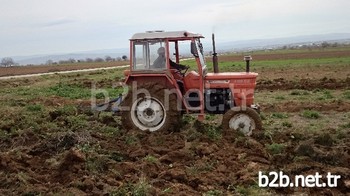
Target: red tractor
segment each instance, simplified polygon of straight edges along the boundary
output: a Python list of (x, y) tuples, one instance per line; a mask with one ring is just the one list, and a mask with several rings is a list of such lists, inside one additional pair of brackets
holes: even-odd
[[(249, 65), (246, 72), (232, 72), (218, 73), (216, 53), (214, 48), (214, 73), (207, 73), (207, 68), (202, 45), (199, 39), (204, 38), (201, 34), (192, 33), (185, 31), (175, 31), (171, 32), (157, 31), (138, 33), (132, 36), (130, 40), (130, 70), (126, 70), (124, 73), (126, 77), (125, 82), (129, 87), (128, 93), (124, 98), (120, 106), (123, 126), (128, 129), (134, 129), (154, 131), (159, 131), (176, 129), (183, 114), (197, 114), (200, 121), (204, 119), (206, 113), (215, 114), (223, 114), (222, 125), (224, 130), (232, 129), (241, 131), (245, 135), (251, 135), (254, 130), (262, 130), (262, 123), (259, 115), (257, 111), (258, 107), (253, 104), (257, 73), (249, 72)], [(180, 65), (180, 49), (184, 49), (184, 42), (189, 42), (190, 49), (183, 50), (181, 54), (190, 54), (196, 62), (197, 66), (196, 70), (188, 71), (188, 66)], [(250, 59), (246, 59), (248, 63)]]

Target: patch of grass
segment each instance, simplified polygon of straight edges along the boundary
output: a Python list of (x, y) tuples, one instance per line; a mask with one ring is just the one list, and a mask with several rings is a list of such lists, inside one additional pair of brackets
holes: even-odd
[(207, 114), (205, 117), (206, 120), (211, 121), (215, 119), (216, 119), (216, 115), (211, 114)]
[(89, 158), (86, 163), (87, 169), (88, 170), (91, 172), (96, 173), (100, 173), (106, 171), (108, 169), (107, 162), (105, 158), (97, 157), (92, 157), (94, 158)]
[(251, 186), (247, 187), (241, 186), (240, 185), (235, 187), (231, 185), (232, 187), (232, 189), (229, 185), (229, 189), (232, 190), (233, 188), (235, 195), (245, 196), (254, 195), (276, 195), (271, 193), (266, 189), (262, 188), (261, 188), (256, 185)]
[(318, 111), (310, 110), (304, 110), (302, 114), (303, 117), (311, 119), (319, 119), (321, 117)]
[(31, 104), (26, 106), (27, 111), (34, 112), (39, 112), (43, 110), (43, 106), (39, 104), (32, 104), (34, 105)]
[(278, 100), (283, 100), (287, 99), (283, 96), (279, 95), (280, 96), (276, 96), (275, 99)]
[(325, 146), (332, 146), (334, 143), (335, 142), (332, 137), (329, 133), (324, 133), (320, 135), (315, 138), (315, 143)]
[(287, 115), (289, 114), (281, 113), (272, 113), (271, 116), (272, 118), (283, 119), (290, 117)]
[(273, 143), (269, 145), (266, 145), (267, 150), (272, 154), (278, 154), (282, 153), (285, 147), (285, 145), (276, 143)]
[(125, 143), (129, 145), (131, 145), (137, 142), (137, 138), (134, 136), (129, 136), (129, 135), (125, 137)]
[(310, 94), (309, 91), (303, 90), (295, 90), (291, 91), (290, 95), (295, 95), (293, 96), (298, 95), (309, 95)]
[(283, 128), (284, 127), (291, 128), (292, 127), (292, 123), (288, 122), (289, 121), (285, 121), (283, 122), (282, 123)]
[(116, 136), (120, 135), (120, 129), (119, 131), (118, 127), (105, 126), (101, 128), (101, 131), (107, 135), (110, 136)]
[(216, 166), (218, 162), (217, 160), (209, 160), (211, 161), (207, 161), (203, 164), (204, 163), (198, 164), (194, 164), (188, 167), (186, 167), (186, 173), (188, 173), (190, 175), (196, 175), (200, 173), (205, 172), (213, 171)]
[(349, 128), (350, 130), (350, 122), (347, 123), (340, 126), (343, 128)]
[(55, 110), (50, 112), (50, 116), (56, 118), (54, 117), (62, 116), (66, 116), (75, 115), (77, 112), (77, 110), (75, 106), (70, 105), (66, 105), (64, 106), (59, 108)]
[(67, 126), (73, 130), (73, 131), (82, 129), (83, 128), (87, 128), (88, 126), (89, 125), (85, 115), (78, 115), (76, 116), (67, 116), (66, 118), (66, 122)]
[(151, 155), (148, 155), (142, 159), (144, 160), (151, 163), (155, 163), (159, 160), (157, 158)]
[(210, 190), (208, 191), (202, 195), (206, 196), (219, 196), (224, 195), (222, 191), (220, 190)]
[(197, 119), (193, 116), (191, 115), (183, 115), (182, 119), (182, 123), (184, 124), (188, 124), (191, 123)]
[(91, 97), (91, 90), (86, 88), (81, 87), (77, 85), (71, 85), (60, 83), (59, 84), (48, 88), (47, 91), (48, 94), (57, 96), (64, 97), (72, 99), (85, 99)]
[(350, 101), (350, 90), (346, 90), (348, 91), (343, 92), (343, 96), (345, 99), (349, 99)]
[(217, 127), (212, 125), (208, 125), (205, 129), (205, 135), (206, 135), (211, 139), (213, 140), (217, 140), (221, 138), (222, 136), (222, 134), (220, 130), (219, 131)]
[(143, 176), (138, 183), (134, 184), (129, 183), (124, 185), (120, 187), (118, 187), (118, 189), (109, 193), (109, 195), (114, 196), (123, 196), (127, 195), (136, 196), (145, 196), (150, 195), (150, 190), (152, 187), (146, 180)]
[(318, 97), (318, 100), (325, 100), (334, 98), (334, 97), (331, 93), (330, 91), (326, 90), (324, 91), (323, 92), (323, 93), (321, 97)]

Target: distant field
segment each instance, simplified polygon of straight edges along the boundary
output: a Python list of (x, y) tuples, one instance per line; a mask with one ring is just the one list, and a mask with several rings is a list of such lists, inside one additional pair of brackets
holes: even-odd
[[(350, 193), (350, 48), (333, 48), (322, 50), (302, 50), (258, 52), (252, 53), (253, 59), (251, 70), (259, 73), (255, 102), (261, 105), (264, 133), (255, 137), (247, 138), (235, 133), (224, 133), (220, 125), (221, 115), (207, 115), (204, 122), (199, 123), (194, 116), (184, 115), (181, 132), (149, 133), (132, 130), (124, 130), (120, 125), (120, 119), (109, 112), (94, 114), (89, 111), (93, 86), (107, 91), (110, 97), (115, 97), (122, 92), (122, 88), (113, 86), (116, 82), (123, 81), (123, 70), (104, 70), (82, 73), (59, 74), (19, 79), (0, 80), (0, 195), (82, 195), (86, 194), (109, 195), (272, 195), (280, 194), (341, 195)], [(324, 176), (329, 172), (342, 176), (336, 188), (259, 188), (257, 182), (258, 171), (282, 171), (289, 176), (314, 174), (318, 172)], [(245, 71), (245, 65), (242, 60), (243, 54), (232, 54), (219, 57), (221, 71)], [(194, 62), (190, 60), (181, 63), (190, 65), (194, 69)], [(97, 99), (103, 100), (103, 94), (96, 94)], [(46, 66), (45, 69), (56, 69), (61, 66), (51, 67)], [(98, 66), (116, 66), (112, 63)], [(96, 64), (83, 65), (90, 68)], [(73, 65), (63, 65), (64, 69)], [(5, 68), (0, 68), (2, 75)], [(207, 68), (212, 69), (209, 62)], [(22, 68), (28, 70), (33, 67)]]
[(127, 61), (117, 61), (115, 62), (105, 62), (97, 63), (99, 62), (87, 63), (77, 63), (69, 64), (51, 65), (25, 66), (5, 67), (0, 67), (0, 77), (3, 76), (23, 75), (28, 74), (44, 73), (53, 72), (64, 71), (79, 70), (84, 69), (95, 68), (112, 67), (125, 65), (130, 63)]

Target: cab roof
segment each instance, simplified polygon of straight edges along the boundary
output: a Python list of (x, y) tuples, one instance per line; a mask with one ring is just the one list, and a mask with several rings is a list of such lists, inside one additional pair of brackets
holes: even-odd
[(156, 39), (182, 39), (201, 38), (205, 38), (200, 34), (193, 33), (186, 31), (167, 31), (169, 32), (161, 31), (149, 31), (142, 33), (138, 33), (134, 34), (130, 40), (137, 40)]

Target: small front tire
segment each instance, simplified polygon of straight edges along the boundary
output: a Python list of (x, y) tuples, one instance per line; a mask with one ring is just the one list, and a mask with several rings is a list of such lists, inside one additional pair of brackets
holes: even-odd
[(233, 130), (238, 131), (244, 135), (246, 136), (250, 136), (262, 130), (262, 123), (261, 119), (259, 115), (254, 109), (250, 108), (245, 108), (244, 110), (238, 107), (237, 108), (233, 108), (227, 111), (224, 115), (222, 121), (222, 126), (224, 131), (228, 131)]

